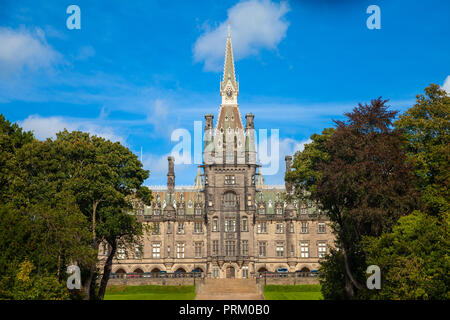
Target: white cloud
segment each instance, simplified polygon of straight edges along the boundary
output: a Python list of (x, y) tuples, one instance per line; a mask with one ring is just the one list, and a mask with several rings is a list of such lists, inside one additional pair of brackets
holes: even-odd
[(44, 140), (48, 138), (56, 138), (56, 133), (65, 130), (71, 131), (78, 130), (88, 132), (92, 135), (96, 135), (115, 142), (119, 142), (123, 145), (126, 145), (125, 139), (122, 137), (116, 134), (112, 128), (102, 126), (91, 121), (75, 120), (67, 119), (63, 117), (54, 116), (50, 117), (42, 117), (38, 115), (31, 115), (22, 121), (19, 121), (19, 125), (26, 131), (33, 131), (36, 138), (40, 140)]
[[(266, 0), (250, 0), (240, 2), (228, 10), (228, 19), (230, 23), (233, 44), (233, 48), (236, 60), (242, 59), (250, 55), (256, 54), (262, 49), (274, 50), (285, 36), (289, 25), (284, 16), (289, 10), (289, 6), (285, 1), (279, 4)], [(217, 28), (206, 30), (197, 40), (194, 46), (194, 55), (195, 61), (204, 61), (205, 70), (212, 71), (219, 71), (223, 62), (225, 47), (225, 43), (227, 32), (227, 21), (220, 24)]]
[(447, 93), (448, 94), (450, 95), (450, 75), (448, 76), (447, 77), (442, 87), (442, 89), (444, 89)]
[(54, 50), (46, 41), (44, 32), (39, 27), (31, 31), (25, 29), (15, 30), (8, 28), (0, 27), (0, 76), (10, 75), (21, 71), (26, 68), (30, 70), (48, 69), (60, 61), (62, 57), (60, 53)]

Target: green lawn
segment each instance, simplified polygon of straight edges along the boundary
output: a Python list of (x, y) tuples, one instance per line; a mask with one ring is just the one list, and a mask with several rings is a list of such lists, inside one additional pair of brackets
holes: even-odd
[(265, 285), (264, 288), (264, 296), (266, 300), (323, 300), (323, 298), (320, 285)]
[(172, 286), (150, 285), (143, 285), (141, 286), (112, 286), (107, 289), (104, 300), (193, 300), (195, 297), (195, 286)]

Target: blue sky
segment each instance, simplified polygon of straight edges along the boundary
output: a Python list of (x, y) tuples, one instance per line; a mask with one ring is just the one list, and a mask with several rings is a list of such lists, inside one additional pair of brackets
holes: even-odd
[[(450, 22), (448, 18), (450, 2), (433, 0), (429, 1), (298, 0), (281, 2), (265, 0), (237, 1), (70, 1), (27, 1), (1, 0), (0, 5), (0, 113), (44, 139), (63, 129), (88, 131), (122, 143), (138, 155), (142, 146), (144, 166), (152, 172), (147, 185), (164, 184), (167, 164), (166, 158), (176, 144), (169, 139), (174, 129), (183, 128), (193, 132), (193, 121), (203, 121), (204, 114), (211, 113), (217, 117), (220, 103), (219, 87), (225, 46), (226, 22), (230, 19), (237, 74), (240, 82), (239, 105), (242, 114), (254, 112), (256, 128), (279, 129), (281, 158), (301, 148), (311, 134), (333, 125), (332, 121), (362, 102), (381, 96), (389, 99), (393, 108), (402, 111), (414, 104), (415, 96), (431, 83), (436, 83), (450, 90)], [(177, 184), (188, 185), (193, 184), (196, 165), (180, 165), (175, 167)], [(81, 10), (81, 30), (70, 30), (66, 28), (67, 6), (77, 4)], [(381, 10), (381, 30), (369, 30), (366, 26), (367, 6), (377, 4)], [(276, 175), (266, 176), (266, 182), (281, 184), (284, 171), (282, 161)]]

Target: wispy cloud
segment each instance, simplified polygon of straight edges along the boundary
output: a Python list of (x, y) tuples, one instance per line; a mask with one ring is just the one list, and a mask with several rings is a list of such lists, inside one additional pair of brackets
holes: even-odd
[(51, 68), (62, 60), (61, 54), (52, 48), (47, 42), (43, 30), (39, 28), (32, 30), (22, 29), (16, 30), (9, 28), (0, 27), (0, 77), (7, 77), (15, 75), (24, 71), (34, 71)]
[[(242, 59), (250, 55), (256, 54), (262, 49), (274, 50), (277, 46), (286, 35), (289, 24), (285, 17), (286, 14), (289, 10), (289, 6), (285, 1), (278, 4), (267, 0), (251, 0), (240, 2), (228, 10), (228, 19), (232, 32), (233, 46), (236, 60)], [(223, 61), (225, 41), (227, 33), (227, 21), (224, 21), (215, 28), (206, 26), (205, 31), (197, 40), (194, 46), (194, 58), (197, 62), (201, 61), (204, 62), (204, 68), (208, 71), (220, 71)]]
[(96, 135), (115, 142), (119, 142), (124, 145), (126, 145), (126, 138), (123, 137), (117, 134), (114, 128), (102, 125), (91, 120), (70, 119), (56, 116), (48, 117), (42, 117), (39, 115), (31, 115), (22, 121), (19, 121), (19, 125), (27, 131), (32, 131), (37, 139), (42, 140), (49, 138), (55, 138), (57, 133), (66, 129), (70, 131), (78, 130), (88, 132), (92, 135)]

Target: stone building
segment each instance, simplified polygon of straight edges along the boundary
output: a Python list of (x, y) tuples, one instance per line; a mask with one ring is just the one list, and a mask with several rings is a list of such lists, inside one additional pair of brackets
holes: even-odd
[[(254, 114), (246, 114), (244, 128), (238, 104), (239, 84), (236, 80), (231, 38), (228, 33), (223, 78), (220, 84), (221, 105), (217, 121), (214, 127), (214, 116), (210, 114), (205, 115), (205, 142), (203, 154), (203, 164), (198, 167), (193, 186), (175, 187), (174, 158), (168, 157), (167, 187), (151, 187), (154, 198), (151, 206), (136, 206), (134, 213), (139, 215), (143, 222), (152, 226), (151, 231), (145, 235), (143, 244), (133, 250), (119, 247), (112, 271), (116, 273), (147, 272), (158, 273), (163, 270), (169, 273), (198, 271), (215, 278), (236, 277), (248, 277), (263, 271), (275, 271), (279, 268), (287, 268), (290, 272), (318, 270), (320, 256), (325, 255), (334, 238), (328, 225), (327, 217), (310, 204), (286, 201), (285, 194), (291, 192), (291, 186), (267, 186), (257, 164), (254, 134)], [(292, 156), (286, 156), (286, 170), (290, 170)]]

